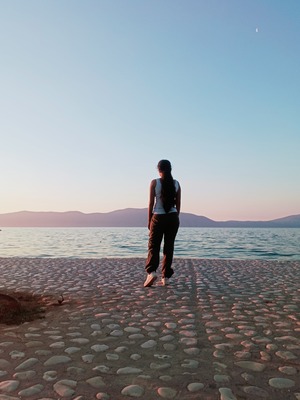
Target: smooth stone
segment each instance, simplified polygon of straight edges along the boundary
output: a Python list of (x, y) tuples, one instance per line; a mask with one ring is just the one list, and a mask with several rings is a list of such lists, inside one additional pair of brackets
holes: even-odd
[(9, 353), (9, 354), (12, 359), (20, 359), (25, 357), (25, 353), (23, 352), (17, 351), (15, 350)]
[[(20, 397), (14, 397), (7, 395), (2, 394), (0, 398), (0, 400), (20, 400)], [(52, 400), (51, 398), (50, 400)]]
[(108, 373), (109, 371), (109, 367), (108, 367), (104, 365), (101, 365), (94, 367), (93, 370), (98, 371), (102, 373)]
[(283, 366), (278, 368), (280, 372), (281, 372), (287, 375), (293, 375), (297, 374), (297, 369), (293, 367), (287, 366)]
[(8, 380), (0, 383), (0, 390), (4, 392), (9, 393), (16, 390), (20, 384), (19, 381), (15, 380)]
[(71, 342), (81, 344), (86, 344), (90, 342), (90, 340), (86, 338), (74, 338), (76, 339), (72, 339)]
[(98, 394), (97, 392), (96, 399), (99, 400), (109, 400), (110, 398), (110, 397), (107, 393), (99, 392)]
[(101, 330), (101, 328), (100, 324), (92, 324), (91, 327), (91, 329), (95, 330), (98, 331), (96, 330)]
[(150, 362), (150, 368), (154, 370), (161, 370), (169, 368), (172, 365), (169, 363), (165, 363), (161, 364), (152, 362), (151, 364)]
[(83, 355), (82, 358), (83, 362), (88, 363), (92, 363), (93, 360), (95, 356), (91, 354), (86, 354), (88, 355)]
[(49, 382), (53, 381), (57, 379), (57, 371), (46, 371), (43, 376), (43, 379), (48, 382)]
[(172, 335), (166, 335), (158, 339), (161, 341), (167, 342), (172, 341), (176, 338)]
[(236, 358), (243, 359), (249, 359), (251, 358), (251, 354), (250, 352), (242, 351), (237, 351), (239, 352), (235, 352), (234, 355)]
[(25, 336), (26, 338), (35, 337), (40, 337), (41, 335), (40, 334), (26, 333), (25, 332)]
[(221, 397), (220, 395), (220, 400), (237, 400), (237, 399), (232, 392), (231, 389), (227, 388), (219, 388), (219, 390)]
[(119, 360), (119, 355), (117, 354), (107, 353), (106, 355), (106, 359), (111, 361), (115, 361)]
[(209, 340), (213, 342), (218, 341), (222, 341), (223, 339), (223, 337), (219, 335), (212, 335), (208, 337)]
[(244, 336), (243, 335), (235, 333), (228, 333), (230, 334), (226, 334), (225, 336), (230, 339), (234, 340), (236, 339), (240, 339)]
[(269, 381), (269, 385), (272, 387), (280, 389), (290, 388), (294, 386), (295, 386), (295, 382), (292, 380), (285, 378), (271, 378)]
[(48, 350), (38, 350), (34, 352), (36, 353), (34, 354), (41, 356), (47, 356), (51, 354), (52, 354), (52, 352)]
[(154, 340), (148, 340), (148, 341), (143, 343), (141, 346), (141, 347), (146, 349), (148, 348), (152, 348), (156, 346), (157, 344), (158, 343)]
[(220, 350), (217, 350), (213, 352), (213, 356), (216, 358), (225, 358), (225, 354), (224, 352)]
[(155, 327), (157, 327), (161, 326), (162, 323), (158, 321), (153, 321), (155, 322), (151, 322), (147, 323), (147, 325)]
[(233, 347), (233, 344), (231, 343), (221, 343), (219, 344), (215, 344), (214, 346), (216, 349), (224, 351), (229, 350)]
[(165, 323), (165, 326), (169, 329), (175, 329), (177, 326), (177, 324), (175, 323)]
[(117, 370), (117, 373), (118, 375), (123, 374), (137, 374), (142, 372), (142, 370), (138, 368), (130, 367), (123, 367), (125, 368), (121, 368)]
[(114, 330), (109, 334), (114, 337), (119, 337), (124, 335), (124, 332), (121, 330)]
[(123, 395), (133, 397), (139, 397), (143, 396), (144, 392), (144, 388), (138, 385), (130, 385), (125, 387), (124, 387), (122, 391), (121, 392)]
[(182, 338), (181, 337), (180, 342), (183, 344), (187, 346), (193, 346), (197, 345), (197, 339), (191, 338)]
[(164, 359), (164, 360), (172, 358), (170, 355), (160, 354), (154, 354), (154, 357), (160, 359)]
[(186, 360), (182, 360), (185, 361), (180, 365), (184, 368), (198, 368), (199, 364), (199, 362), (195, 360), (191, 360), (185, 359)]
[(92, 386), (92, 387), (97, 388), (103, 387), (105, 384), (102, 378), (103, 377), (97, 376), (95, 377), (89, 378), (86, 382)]
[(137, 354), (132, 354), (130, 357), (131, 359), (136, 361), (140, 359), (141, 357), (141, 355)]
[(134, 333), (136, 334), (132, 334), (127, 337), (131, 340), (143, 339), (145, 336), (143, 334), (139, 333)]
[(58, 348), (63, 348), (65, 347), (65, 343), (63, 342), (54, 342), (56, 343), (52, 343), (49, 347), (51, 348), (55, 348), (60, 349)]
[(22, 390), (17, 394), (21, 397), (30, 397), (34, 395), (39, 394), (44, 388), (44, 386), (40, 384), (37, 384)]
[(118, 353), (122, 353), (128, 350), (128, 347), (124, 346), (121, 346), (117, 347), (114, 351)]
[(292, 360), (297, 359), (297, 356), (291, 352), (289, 351), (277, 351), (275, 354), (279, 357), (285, 360)]
[(56, 393), (61, 396), (63, 397), (67, 397), (72, 396), (75, 392), (74, 388), (75, 389), (77, 385), (77, 382), (73, 380), (61, 380), (54, 384), (53, 387)]
[(96, 352), (103, 352), (107, 350), (108, 348), (109, 350), (109, 346), (108, 346), (104, 344), (100, 345), (101, 344), (97, 344), (92, 346), (91, 345), (91, 349)]
[(126, 332), (131, 333), (137, 333), (141, 331), (141, 330), (140, 328), (132, 327), (127, 327), (123, 330)]
[(252, 371), (261, 372), (265, 370), (266, 366), (266, 365), (257, 362), (247, 361), (238, 361), (240, 362), (235, 362), (235, 365), (239, 366), (241, 368), (247, 369)]
[(81, 350), (81, 348), (75, 347), (69, 347), (64, 350), (65, 352), (66, 353), (70, 355), (75, 353)]
[(227, 382), (226, 383), (230, 381), (230, 377), (227, 375), (216, 374), (215, 376), (214, 374), (214, 381), (218, 383), (223, 383)]
[(247, 387), (243, 387), (243, 391), (247, 394), (248, 394), (256, 398), (265, 398), (267, 399), (269, 395), (269, 393), (261, 388), (260, 388), (256, 386), (245, 386)]
[(167, 387), (159, 387), (157, 391), (159, 395), (163, 398), (169, 399), (173, 399), (177, 394), (177, 391), (171, 388)]
[(227, 369), (227, 365), (223, 363), (217, 362), (213, 362), (213, 365), (217, 371), (224, 371), (222, 370)]
[(189, 331), (185, 330), (186, 331), (179, 331), (179, 335), (187, 337), (193, 337), (197, 336), (197, 332), (193, 331)]
[(266, 349), (271, 351), (275, 351), (279, 348), (278, 347), (276, 344), (269, 343), (271, 344), (267, 344), (266, 347)]
[(63, 364), (71, 361), (71, 358), (70, 358), (66, 356), (53, 356), (50, 358), (45, 362), (44, 361), (44, 366), (48, 366), (60, 364)]
[(186, 348), (188, 349), (184, 349), (184, 352), (189, 355), (198, 355), (200, 353), (200, 349), (198, 348)]
[(21, 370), (30, 368), (37, 363), (38, 363), (38, 359), (34, 358), (29, 358), (29, 359), (25, 361), (19, 365), (15, 368), (15, 371), (19, 371)]
[(293, 341), (297, 342), (300, 340), (293, 336), (283, 336), (281, 337), (275, 337), (274, 339), (277, 341), (282, 341), (287, 342), (285, 341), (290, 341), (294, 342)]
[(40, 341), (30, 341), (26, 343), (25, 342), (25, 346), (28, 348), (30, 348), (42, 346), (44, 345), (44, 343)]
[(36, 371), (32, 370), (28, 370), (30, 371), (18, 372), (16, 373), (12, 376), (16, 379), (21, 380), (25, 380), (33, 378), (36, 374)]
[(196, 392), (204, 388), (204, 384), (196, 382), (192, 383), (190, 383), (187, 387), (188, 391), (191, 392)]

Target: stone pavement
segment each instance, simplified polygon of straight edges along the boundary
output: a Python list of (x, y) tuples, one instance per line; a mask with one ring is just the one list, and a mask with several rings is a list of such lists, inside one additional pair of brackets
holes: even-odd
[(31, 259), (1, 258), (0, 263), (0, 291), (15, 289), (43, 295), (48, 302), (65, 297), (61, 307), (47, 307), (46, 317), (17, 326), (0, 324), (0, 400), (30, 399), (39, 400), (70, 399), (74, 400), (139, 398), (144, 399), (188, 399), (221, 400), (247, 399), (300, 400), (300, 324), (299, 315), (300, 293), (300, 262), (280, 262), (185, 259), (174, 259), (175, 274), (170, 286), (164, 287), (158, 282), (151, 288), (143, 288), (144, 275), (144, 259)]

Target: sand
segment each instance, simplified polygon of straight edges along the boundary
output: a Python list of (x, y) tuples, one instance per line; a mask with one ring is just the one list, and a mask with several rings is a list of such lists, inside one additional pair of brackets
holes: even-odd
[(140, 398), (145, 399), (216, 399), (220, 400), (249, 399), (266, 399), (279, 400), (300, 399), (300, 322), (299, 318), (300, 298), (300, 262), (294, 262), (182, 259), (174, 259), (175, 276), (166, 288), (158, 280), (154, 287), (143, 288), (145, 276), (143, 259), (39, 259), (1, 258), (0, 263), (0, 293), (28, 293), (44, 308), (44, 313), (36, 314), (34, 320), (17, 325), (0, 324), (0, 400), (29, 399), (112, 399)]

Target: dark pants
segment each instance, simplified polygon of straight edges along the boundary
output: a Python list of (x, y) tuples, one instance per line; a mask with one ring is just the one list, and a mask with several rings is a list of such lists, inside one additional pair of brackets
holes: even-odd
[(160, 248), (163, 237), (164, 239), (162, 268), (162, 277), (169, 278), (173, 275), (174, 271), (171, 267), (173, 259), (174, 247), (175, 238), (179, 227), (179, 218), (177, 213), (163, 214), (154, 214), (151, 220), (149, 237), (148, 248), (148, 256), (145, 269), (146, 269), (147, 273), (155, 272), (159, 268)]

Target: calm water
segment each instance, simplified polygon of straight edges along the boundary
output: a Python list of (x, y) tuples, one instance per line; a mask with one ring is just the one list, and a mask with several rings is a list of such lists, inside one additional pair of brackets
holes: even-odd
[[(146, 257), (147, 253), (148, 230), (144, 228), (3, 228), (0, 234), (0, 257), (67, 257), (86, 258), (119, 257)], [(175, 250), (175, 257), (198, 258), (226, 258), (247, 259), (300, 260), (300, 229), (286, 229), (280, 228), (276, 229), (216, 228), (181, 228), (176, 239)]]

